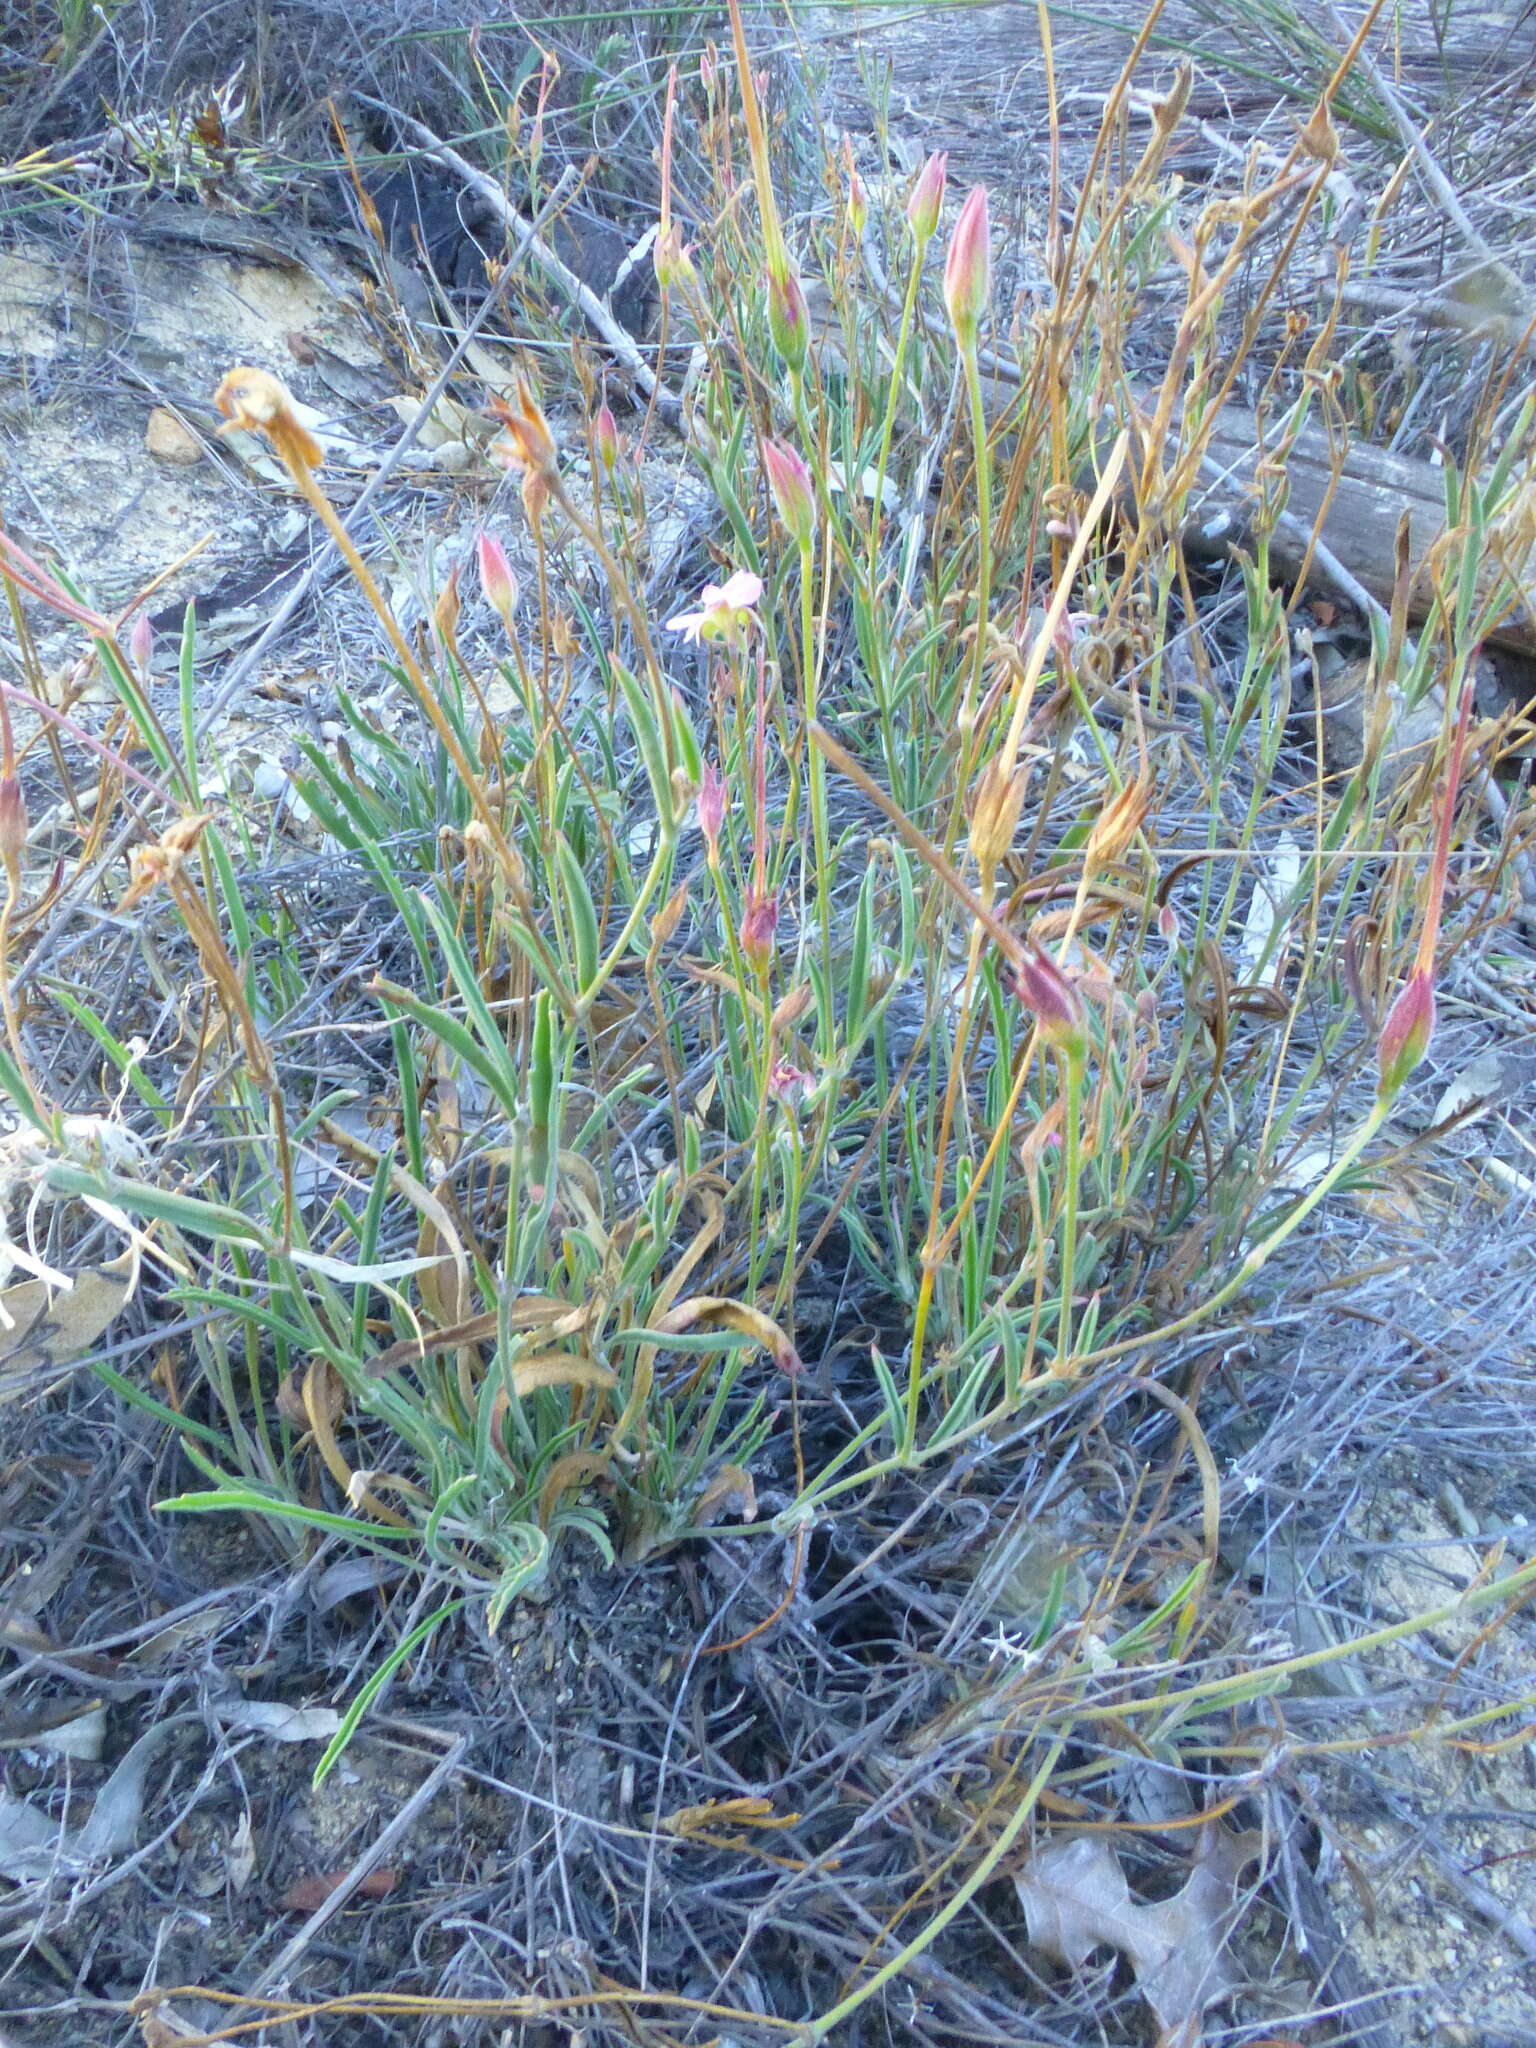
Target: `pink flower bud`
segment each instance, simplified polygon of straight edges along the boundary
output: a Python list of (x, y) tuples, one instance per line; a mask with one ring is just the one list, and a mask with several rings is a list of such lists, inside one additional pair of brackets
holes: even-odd
[(1085, 1010), (1080, 993), (1049, 954), (1037, 945), (1018, 968), (1016, 986), (1020, 1000), (1035, 1014), (1041, 1038), (1075, 1058), (1085, 1056), (1088, 1045)]
[(925, 247), (938, 228), (947, 179), (947, 151), (930, 155), (922, 167), (906, 204), (906, 216), (919, 247)]
[(946, 307), (960, 349), (965, 355), (975, 351), (980, 325), (990, 300), (990, 229), (987, 188), (979, 184), (971, 189), (957, 222), (947, 256), (943, 286)]
[(1393, 1003), (1383, 1026), (1378, 1043), (1378, 1100), (1387, 1101), (1395, 1097), (1424, 1056), (1433, 1033), (1436, 1017), (1434, 989), (1430, 971), (1420, 968), (1411, 975)]
[(763, 457), (771, 492), (779, 517), (801, 551), (808, 551), (812, 543), (816, 515), (814, 487), (809, 469), (797, 452), (786, 444), (770, 439), (764, 442)]
[(791, 264), (786, 260), (770, 265), (768, 280), (768, 315), (770, 334), (776, 349), (790, 371), (797, 375), (804, 369), (809, 343), (809, 308), (798, 276)]
[(707, 41), (699, 61), (699, 79), (706, 96), (713, 95), (719, 76), (719, 61), (717, 48), (713, 41)]
[(135, 621), (130, 638), (130, 656), (134, 666), (142, 674), (147, 673), (154, 642), (154, 633), (149, 616), (142, 612)]
[(724, 779), (711, 763), (706, 762), (703, 767), (698, 799), (698, 816), (700, 828), (705, 838), (708, 862), (712, 868), (718, 863), (718, 842), (727, 807), (727, 793)]
[(593, 437), (596, 454), (606, 473), (611, 477), (616, 467), (620, 452), (619, 436), (615, 419), (605, 399), (599, 408), (593, 423)]
[(477, 542), (477, 555), (480, 580), (484, 597), (500, 616), (510, 633), (518, 595), (518, 588), (505, 549), (497, 539), (482, 531)]
[(1180, 921), (1175, 907), (1170, 903), (1164, 903), (1158, 911), (1158, 929), (1161, 936), (1169, 945), (1177, 944), (1180, 934)]
[(740, 930), (740, 945), (747, 963), (758, 976), (766, 978), (773, 961), (778, 917), (777, 897), (771, 894), (759, 896), (754, 894), (749, 899)]

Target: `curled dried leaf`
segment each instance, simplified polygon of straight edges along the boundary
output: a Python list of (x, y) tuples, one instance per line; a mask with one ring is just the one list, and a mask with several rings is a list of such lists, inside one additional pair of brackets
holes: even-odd
[(528, 1354), (516, 1360), (511, 1367), (510, 1375), (514, 1389), (522, 1399), (543, 1387), (576, 1386), (606, 1392), (618, 1384), (612, 1371), (587, 1358), (560, 1351), (545, 1351)]
[(797, 1351), (779, 1325), (756, 1309), (731, 1299), (699, 1295), (679, 1303), (659, 1318), (654, 1327), (660, 1334), (682, 1334), (698, 1326), (728, 1329), (749, 1337), (768, 1351), (775, 1364), (784, 1372), (794, 1374), (800, 1371), (802, 1362)]
[(695, 1506), (692, 1519), (696, 1527), (709, 1527), (728, 1517), (744, 1522), (756, 1521), (758, 1509), (754, 1483), (749, 1473), (741, 1465), (727, 1464), (719, 1470), (704, 1489)]

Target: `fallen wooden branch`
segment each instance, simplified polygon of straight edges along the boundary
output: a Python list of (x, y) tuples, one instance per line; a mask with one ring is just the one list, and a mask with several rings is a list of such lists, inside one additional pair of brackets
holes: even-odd
[(669, 427), (680, 427), (681, 407), (679, 399), (661, 384), (632, 337), (601, 298), (564, 263), (537, 229), (511, 206), (497, 182), (483, 174), (431, 130), (399, 110), (363, 97), (410, 134), (425, 152), (464, 183), (516, 237), (520, 248), (527, 249), (566, 299), (583, 315)]

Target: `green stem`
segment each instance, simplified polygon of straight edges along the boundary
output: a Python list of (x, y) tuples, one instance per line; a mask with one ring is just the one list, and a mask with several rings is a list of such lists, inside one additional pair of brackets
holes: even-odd
[(958, 719), (960, 750), (954, 793), (942, 845), (946, 859), (952, 855), (974, 764), (974, 719), (984, 681), (992, 573), (991, 492), (990, 457), (977, 352), (974, 344), (962, 350), (962, 365), (969, 398), (977, 490), (978, 556), (975, 637), (969, 676), (962, 695)]
[(675, 843), (672, 828), (662, 831), (655, 854), (623, 928), (606, 958), (602, 961), (590, 986), (577, 994), (577, 1017), (583, 1021), (590, 1013), (592, 1005), (613, 974), (628, 948), (663, 877), (673, 856)]
[[(826, 761), (820, 749), (808, 743), (808, 796), (810, 805), (815, 867), (815, 887), (821, 935), (823, 971), (830, 990), (833, 970), (831, 921), (832, 873), (826, 791)], [(814, 544), (812, 540), (800, 549), (801, 601), (800, 613), (802, 678), (805, 697), (805, 733), (818, 721), (821, 648), (816, 644), (813, 578)], [(834, 1021), (829, 1013), (820, 1018), (820, 1053), (829, 1058), (834, 1050)]]
[(1063, 1159), (1064, 1176), (1060, 1306), (1057, 1373), (1065, 1378), (1069, 1371), (1072, 1348), (1072, 1321), (1078, 1217), (1081, 1137), (1080, 1118), (1086, 1059), (1080, 1051), (1068, 1051), (1064, 1056), (1066, 1078)]
[(970, 407), (977, 489), (978, 534), (978, 570), (975, 647), (970, 685), (964, 702), (966, 711), (973, 713), (980, 698), (986, 658), (986, 639), (991, 593), (992, 560), (990, 455), (977, 353), (974, 345), (961, 354)]
[(920, 243), (915, 253), (902, 310), (894, 360), (889, 383), (876, 474), (876, 484), (870, 519), (868, 574), (870, 604), (875, 602), (878, 571), (878, 556), (884, 508), (884, 486), (893, 438), (896, 410), (900, 399), (905, 362), (920, 284), (925, 244)]

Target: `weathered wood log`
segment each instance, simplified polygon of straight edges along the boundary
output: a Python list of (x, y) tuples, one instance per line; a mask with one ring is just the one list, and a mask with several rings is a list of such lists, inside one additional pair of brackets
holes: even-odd
[[(1399, 521), (1407, 514), (1412, 575), (1409, 611), (1415, 621), (1424, 618), (1435, 602), (1430, 556), (1447, 532), (1444, 472), (1426, 462), (1397, 456), (1357, 441), (1340, 458), (1321, 428), (1309, 425), (1299, 432), (1286, 458), (1289, 520), (1271, 537), (1270, 559), (1283, 574), (1294, 575), (1304, 566), (1309, 538), (1316, 532), (1339, 563), (1382, 605), (1391, 606), (1395, 572)], [(1244, 544), (1257, 500), (1254, 478), (1263, 445), (1254, 413), (1230, 403), (1216, 416), (1201, 485), (1190, 500), (1182, 538), (1191, 553), (1214, 557)], [(1524, 597), (1514, 610), (1489, 636), (1493, 644), (1536, 655), (1536, 563), (1532, 556), (1532, 528), (1529, 512), (1495, 524), (1480, 581), (1480, 593), (1489, 593), (1502, 575), (1518, 575)]]
[[(1356, 440), (1340, 454), (1322, 427), (1306, 424), (1297, 433), (1284, 458), (1288, 482), (1287, 517), (1271, 534), (1268, 559), (1281, 576), (1294, 577), (1307, 565), (1313, 535), (1317, 535), (1343, 570), (1385, 609), (1393, 602), (1399, 521), (1408, 515), (1410, 575), (1409, 617), (1421, 622), (1435, 605), (1432, 553), (1446, 537), (1446, 493), (1444, 472), (1428, 462), (1396, 455)], [(1252, 518), (1260, 508), (1259, 463), (1275, 456), (1279, 441), (1273, 423), (1262, 433), (1252, 410), (1229, 401), (1209, 424), (1201, 477), (1188, 499), (1180, 538), (1190, 555), (1211, 560), (1252, 546)], [(1529, 477), (1515, 492), (1515, 509), (1492, 527), (1478, 595), (1485, 598), (1501, 579), (1517, 580), (1522, 598), (1488, 636), (1488, 644), (1536, 658), (1536, 478)], [(1017, 382), (995, 370), (985, 381), (988, 409), (999, 420), (1017, 397)], [(1156, 411), (1156, 394), (1144, 392), (1140, 401), (1149, 417)], [(1326, 582), (1313, 559), (1313, 581)]]

